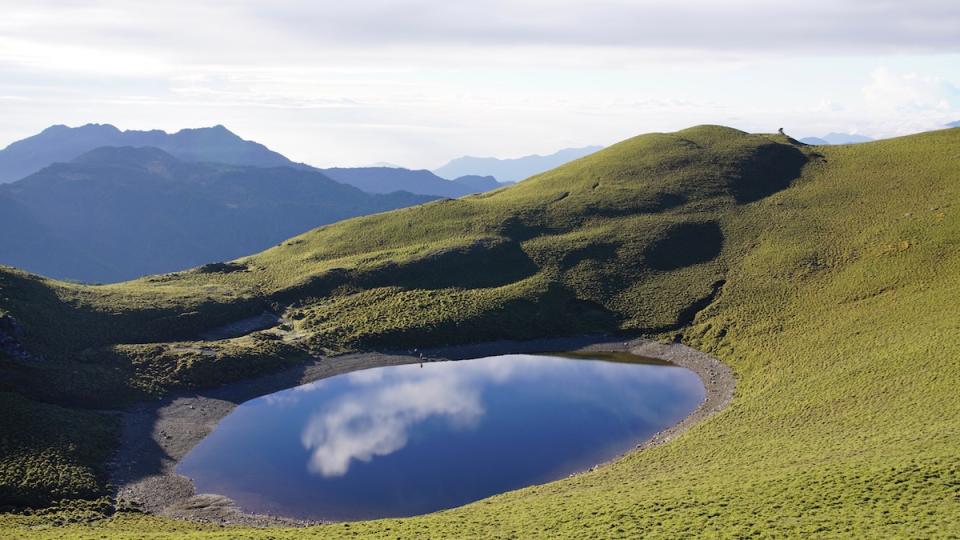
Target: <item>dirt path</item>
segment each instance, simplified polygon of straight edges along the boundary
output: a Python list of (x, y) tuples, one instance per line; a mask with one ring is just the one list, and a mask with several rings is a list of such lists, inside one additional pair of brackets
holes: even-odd
[(713, 357), (682, 345), (656, 343), (643, 340), (621, 341), (585, 337), (518, 342), (497, 342), (422, 351), (411, 350), (404, 354), (360, 353), (315, 360), (308, 364), (274, 374), (229, 385), (220, 388), (172, 397), (153, 403), (139, 405), (125, 413), (121, 445), (112, 467), (112, 481), (119, 487), (118, 498), (152, 513), (169, 517), (215, 523), (260, 526), (283, 525), (306, 525), (311, 523), (274, 516), (244, 514), (228, 497), (212, 494), (197, 494), (191, 480), (175, 473), (176, 463), (215, 428), (218, 422), (239, 404), (253, 398), (309, 382), (361, 369), (420, 362), (420, 353), (434, 360), (454, 360), (516, 353), (581, 352), (626, 352), (666, 360), (697, 373), (706, 387), (706, 399), (698, 408), (678, 424), (656, 434), (637, 448), (644, 449), (665, 443), (698, 422), (723, 409), (732, 399), (735, 383), (732, 371)]

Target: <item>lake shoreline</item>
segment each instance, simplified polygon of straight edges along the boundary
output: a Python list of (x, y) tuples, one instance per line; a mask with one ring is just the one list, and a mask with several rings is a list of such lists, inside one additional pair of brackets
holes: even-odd
[(624, 352), (665, 360), (696, 373), (706, 389), (705, 401), (677, 424), (655, 434), (631, 451), (638, 451), (668, 442), (694, 425), (726, 407), (733, 397), (735, 379), (732, 370), (713, 357), (680, 344), (665, 344), (642, 339), (616, 340), (610, 337), (580, 337), (522, 341), (501, 341), (424, 350), (355, 353), (333, 357), (317, 358), (306, 363), (280, 372), (207, 390), (177, 394), (152, 403), (138, 404), (124, 413), (120, 447), (111, 467), (111, 482), (118, 487), (117, 496), (124, 506), (133, 506), (149, 513), (178, 519), (226, 525), (265, 526), (303, 526), (322, 523), (268, 515), (244, 513), (226, 496), (211, 494), (197, 494), (190, 479), (175, 472), (176, 465), (190, 450), (215, 428), (218, 422), (241, 403), (260, 396), (332, 376), (369, 368), (433, 361), (458, 360), (508, 354), (573, 352), (602, 353)]

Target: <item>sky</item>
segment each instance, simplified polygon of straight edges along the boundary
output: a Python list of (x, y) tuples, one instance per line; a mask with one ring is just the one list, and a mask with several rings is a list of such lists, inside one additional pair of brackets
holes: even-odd
[(596, 144), (606, 145), (639, 134), (714, 122), (754, 132), (771, 132), (781, 127), (796, 138), (843, 131), (879, 138), (935, 129), (960, 117), (960, 3), (955, 0), (808, 0), (788, 3), (763, 0), (692, 1), (556, 0), (262, 1), (0, 0), (0, 147), (56, 124), (111, 123), (122, 129), (177, 129), (222, 124), (243, 137), (261, 142), (295, 160), (319, 166), (359, 166), (385, 161), (415, 168), (434, 168), (460, 155), (512, 157)]

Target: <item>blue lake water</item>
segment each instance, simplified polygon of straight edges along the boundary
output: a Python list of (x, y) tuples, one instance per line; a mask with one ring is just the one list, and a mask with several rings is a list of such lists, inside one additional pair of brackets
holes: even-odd
[(414, 515), (462, 505), (491, 495), (564, 477), (615, 457), (691, 413), (705, 398), (704, 386), (694, 372), (665, 363), (622, 354), (581, 358), (540, 355), (508, 355), (469, 360), (382, 367), (337, 376), (254, 399), (237, 407), (181, 461), (176, 471), (194, 480), (198, 493), (218, 493), (231, 497), (246, 511), (309, 519), (348, 520)]

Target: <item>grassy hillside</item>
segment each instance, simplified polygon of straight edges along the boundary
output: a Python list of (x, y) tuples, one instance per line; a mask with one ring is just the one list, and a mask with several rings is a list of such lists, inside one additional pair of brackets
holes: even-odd
[[(86, 287), (47, 281), (13, 271), (0, 272), (0, 305), (24, 326), (21, 342), (44, 362), (2, 364), (25, 402), (87, 403), (96, 396), (103, 407), (185, 386), (213, 384), (297, 360), (303, 353), (608, 331), (676, 337), (731, 364), (740, 379), (732, 406), (671, 443), (573, 478), (513, 492), (450, 511), (422, 517), (284, 531), (218, 529), (129, 514), (48, 534), (179, 536), (192, 531), (197, 537), (458, 536), (502, 537), (748, 535), (928, 536), (960, 534), (960, 401), (956, 390), (960, 381), (960, 313), (952, 305), (960, 290), (960, 129), (850, 146), (805, 147), (781, 138), (707, 126), (669, 134), (642, 135), (513, 187), (492, 193), (361, 218), (318, 229), (221, 271), (193, 271), (104, 287)], [(197, 346), (197, 333), (266, 309), (286, 312), (291, 329), (279, 340), (269, 332)], [(11, 533), (50, 522), (50, 517), (7, 516), (1, 521)], [(5, 457), (13, 465), (31, 459), (31, 449)], [(97, 463), (75, 453), (76, 463)]]

